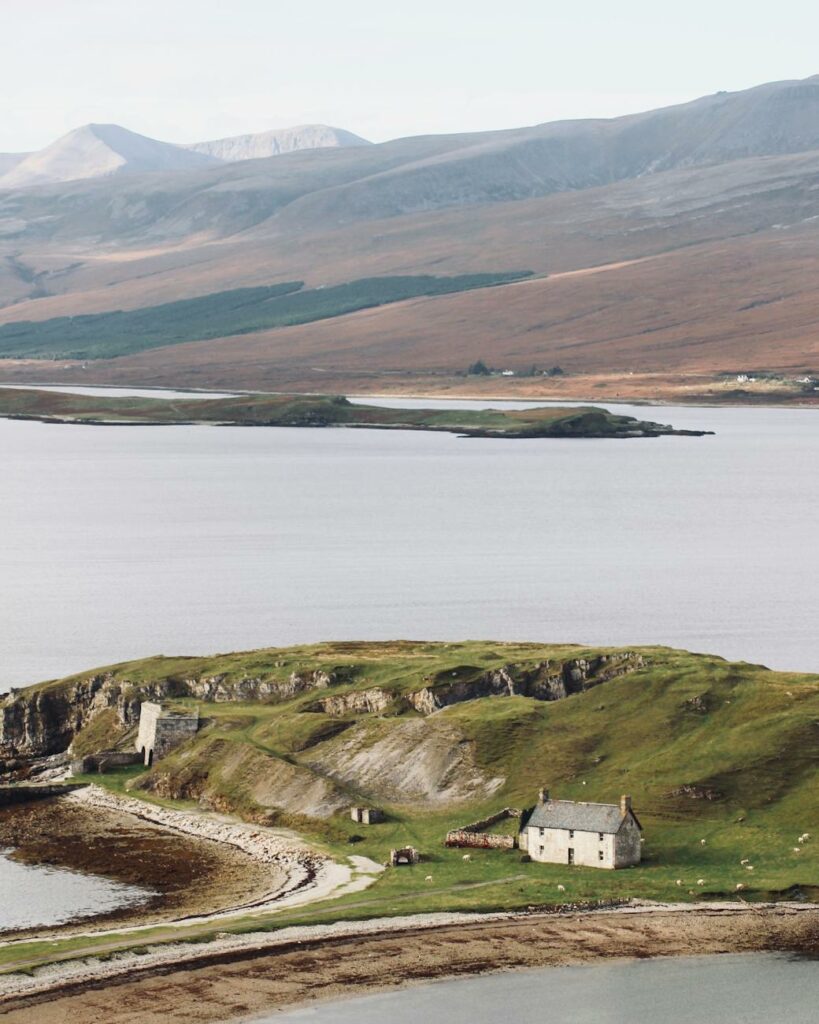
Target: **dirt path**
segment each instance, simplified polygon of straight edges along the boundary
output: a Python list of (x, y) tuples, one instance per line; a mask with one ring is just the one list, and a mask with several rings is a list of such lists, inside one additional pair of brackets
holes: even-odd
[(205, 1024), (232, 1021), (290, 1005), (348, 996), (440, 977), (524, 968), (589, 962), (600, 958), (778, 950), (819, 954), (819, 909), (812, 907), (770, 907), (760, 908), (696, 908), (516, 916), (471, 917), (463, 914), (449, 923), (417, 927), (411, 918), (289, 930), (267, 939), (278, 947), (202, 953), (184, 963), (139, 970), (137, 957), (132, 957), (129, 974), (93, 982), (67, 979), (46, 992), (31, 996), (9, 995), (0, 1004), (3, 1021), (9, 1024), (135, 1024)]

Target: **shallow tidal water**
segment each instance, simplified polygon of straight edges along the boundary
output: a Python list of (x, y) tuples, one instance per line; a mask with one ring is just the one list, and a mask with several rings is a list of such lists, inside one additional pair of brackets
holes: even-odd
[(62, 924), (73, 920), (107, 913), (143, 902), (152, 894), (140, 888), (96, 876), (45, 865), (32, 865), (19, 863), (8, 858), (7, 851), (0, 850), (0, 934), (7, 931)]
[(659, 1024), (816, 1024), (819, 1001), (819, 962), (776, 954), (743, 954), (613, 962), (583, 966), (538, 969), (429, 983), (394, 992), (335, 1002), (260, 1018), (256, 1024), (383, 1024), (415, 1024), (419, 1021), (445, 1021), (449, 1024), (493, 1024), (498, 1021), (514, 1021), (518, 1024), (634, 1024), (637, 1020)]
[(819, 671), (815, 624), (819, 617), (819, 545), (815, 544), (819, 488), (819, 416), (814, 410), (609, 407), (645, 418), (717, 431), (715, 437), (614, 440), (463, 440), (452, 435), (414, 432), (197, 427), (97, 427), (0, 420), (0, 641), (0, 689), (155, 653), (204, 653), (335, 639), (506, 639), (595, 644), (666, 644), (784, 668)]

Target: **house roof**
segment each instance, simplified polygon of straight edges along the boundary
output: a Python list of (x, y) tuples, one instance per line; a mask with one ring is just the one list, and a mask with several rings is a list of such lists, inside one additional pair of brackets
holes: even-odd
[[(549, 800), (536, 806), (527, 823), (527, 827), (533, 827), (605, 833), (613, 834), (617, 833), (628, 814), (624, 816), (618, 804), (589, 803), (566, 800)], [(639, 823), (633, 813), (629, 812), (635, 821), (639, 828)]]

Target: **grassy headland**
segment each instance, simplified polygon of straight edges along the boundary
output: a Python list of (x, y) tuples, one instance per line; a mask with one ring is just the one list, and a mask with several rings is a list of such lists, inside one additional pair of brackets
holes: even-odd
[(60, 423), (165, 425), (186, 424), (298, 427), (346, 427), (440, 431), (470, 436), (510, 438), (621, 438), (675, 434), (698, 435), (707, 432), (676, 430), (670, 426), (615, 414), (597, 407), (566, 408), (550, 407), (523, 410), (399, 409), (355, 404), (343, 397), (286, 395), (245, 395), (208, 399), (159, 399), (68, 394), (41, 390), (0, 388), (0, 416)]
[[(196, 737), (146, 771), (137, 768), (92, 779), (145, 799), (230, 812), (261, 824), (290, 826), (338, 858), (358, 853), (383, 863), (392, 847), (413, 844), (423, 853), (420, 866), (387, 871), (368, 891), (269, 919), (270, 928), (291, 920), (376, 917), (395, 912), (508, 909), (570, 901), (642, 898), (679, 901), (730, 898), (766, 899), (819, 897), (819, 756), (817, 749), (819, 678), (660, 648), (629, 652), (520, 644), (341, 643), (202, 658), (152, 658), (18, 692), (5, 706), (37, 698), (43, 715), (48, 701), (77, 709), (85, 693), (94, 692), (94, 713), (80, 716), (74, 747), (132, 745), (133, 734), (112, 709), (150, 695), (199, 709), (205, 723)], [(472, 850), (470, 862), (442, 844), (446, 831), (506, 806), (531, 807), (542, 783), (564, 798), (615, 802), (621, 792), (630, 792), (645, 830), (644, 862), (636, 869), (614, 872), (526, 862), (519, 851)], [(579, 663), (586, 663), (584, 684), (560, 699), (544, 699), (543, 680), (568, 678)], [(369, 828), (350, 821), (348, 807), (359, 802), (384, 808), (387, 821)], [(266, 926), (256, 917), (231, 928)]]

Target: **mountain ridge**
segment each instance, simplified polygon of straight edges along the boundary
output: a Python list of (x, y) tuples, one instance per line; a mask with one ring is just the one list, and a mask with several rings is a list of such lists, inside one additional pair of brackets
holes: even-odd
[[(330, 391), (384, 375), (454, 374), (480, 358), (497, 367), (561, 366), (570, 373), (735, 373), (783, 368), (801, 377), (819, 368), (819, 299), (812, 284), (819, 269), (819, 76), (704, 97), (686, 104), (609, 120), (562, 122), (495, 132), (412, 137), (379, 144), (304, 150), (175, 172), (133, 174), (0, 191), (0, 323), (130, 309), (299, 279), (310, 289), (344, 284), (368, 276), (478, 273), (528, 267), (543, 282), (484, 295), (422, 299), (325, 323), (218, 339), (76, 369), (88, 381), (169, 384), (195, 379), (206, 386), (313, 389), (316, 371)], [(27, 369), (3, 364), (0, 373), (24, 381)]]
[(115, 124), (90, 123), (71, 130), (37, 152), (0, 154), (0, 189), (25, 188), (109, 177), (113, 175), (167, 172), (181, 172), (308, 149), (363, 145), (370, 144), (353, 133), (323, 125), (306, 125), (183, 145), (156, 140)]

